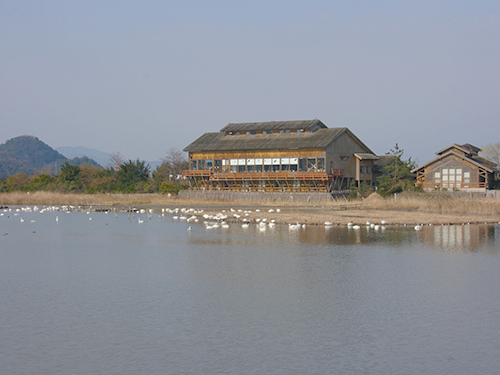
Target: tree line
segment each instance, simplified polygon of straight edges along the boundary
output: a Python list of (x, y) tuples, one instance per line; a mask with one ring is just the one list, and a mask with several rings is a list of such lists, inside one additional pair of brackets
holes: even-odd
[(41, 173), (34, 176), (29, 176), (25, 173), (19, 173), (0, 179), (0, 192), (27, 191), (49, 191), (65, 193), (170, 193), (176, 194), (181, 190), (188, 188), (187, 182), (179, 177), (184, 169), (188, 169), (188, 163), (182, 152), (175, 149), (171, 149), (158, 167), (153, 172), (147, 163), (138, 159), (125, 161), (119, 152), (113, 153), (110, 158), (110, 163), (105, 169), (84, 163), (79, 166), (70, 164), (66, 162), (62, 165), (57, 175), (49, 173)]

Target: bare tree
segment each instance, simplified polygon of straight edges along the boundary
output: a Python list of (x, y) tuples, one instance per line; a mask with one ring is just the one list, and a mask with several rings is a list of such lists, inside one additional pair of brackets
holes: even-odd
[(174, 178), (178, 175), (181, 174), (183, 169), (188, 169), (188, 162), (184, 152), (178, 149), (174, 148), (170, 148), (165, 157), (161, 159), (163, 163), (168, 167), (169, 172)]
[(120, 167), (121, 164), (123, 164), (125, 159), (123, 155), (118, 151), (119, 152), (112, 152), (109, 158), (110, 162), (107, 166), (112, 168), (116, 171), (118, 171)]
[(482, 148), (481, 152), (481, 156), (490, 161), (496, 164), (496, 170), (500, 172), (500, 142), (495, 142), (497, 143), (492, 143), (488, 144)]

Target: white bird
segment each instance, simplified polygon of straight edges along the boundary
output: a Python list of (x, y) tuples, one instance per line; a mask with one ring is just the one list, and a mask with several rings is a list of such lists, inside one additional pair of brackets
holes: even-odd
[(413, 228), (417, 231), (418, 231), (422, 230), (422, 226), (421, 225), (417, 225)]
[(139, 225), (140, 224), (143, 223), (143, 219), (142, 221), (139, 217), (138, 220)]
[(24, 220), (23, 218), (20, 218), (20, 221), (21, 223), (25, 221)]
[(327, 226), (332, 226), (333, 223), (328, 221), (324, 223), (326, 227)]
[(387, 225), (387, 222), (385, 220), (381, 220), (381, 225)]
[(56, 217), (56, 221), (59, 221), (59, 219), (57, 215)]
[(242, 226), (240, 227), (245, 228), (249, 228), (249, 224), (242, 224)]
[(192, 229), (190, 225), (187, 229), (187, 231), (191, 231)]

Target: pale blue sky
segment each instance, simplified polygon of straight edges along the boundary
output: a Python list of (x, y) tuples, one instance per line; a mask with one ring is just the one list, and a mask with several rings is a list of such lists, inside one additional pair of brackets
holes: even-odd
[(377, 154), (384, 154), (396, 143), (421, 163), (432, 159), (435, 152), (452, 143), (471, 143), (477, 146), (500, 141), (500, 1), (386, 1), (136, 1), (0, 0), (0, 143), (18, 135), (33, 134), (54, 148), (62, 146), (85, 146), (107, 152), (117, 151), (132, 159), (159, 160), (170, 147), (182, 149), (204, 132), (217, 131), (230, 122), (319, 119), (329, 127), (348, 127)]

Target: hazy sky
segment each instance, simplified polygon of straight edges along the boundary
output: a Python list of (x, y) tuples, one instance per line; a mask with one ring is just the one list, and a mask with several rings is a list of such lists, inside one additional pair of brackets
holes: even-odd
[(23, 134), (34, 135), (54, 148), (62, 146), (85, 146), (107, 152), (119, 152), (131, 159), (158, 160), (172, 147), (182, 149), (203, 133), (217, 131), (229, 123), (278, 120), (320, 119), (329, 127), (348, 127), (376, 154), (384, 154), (397, 143), (411, 156), (422, 163), (433, 158), (435, 152), (452, 143), (470, 143), (480, 147), (500, 140), (500, 0), (392, 0), (224, 1), (32, 0), (0, 0), (0, 143)]

